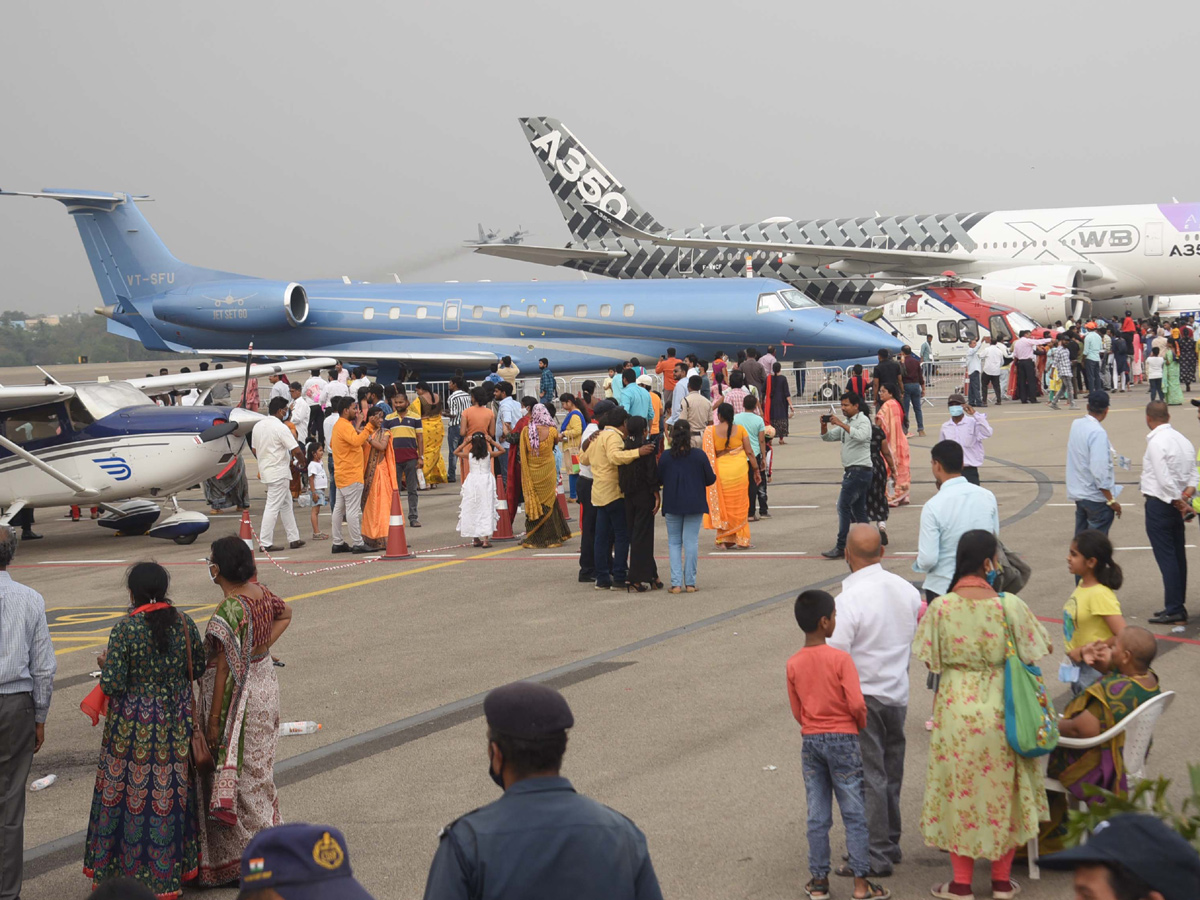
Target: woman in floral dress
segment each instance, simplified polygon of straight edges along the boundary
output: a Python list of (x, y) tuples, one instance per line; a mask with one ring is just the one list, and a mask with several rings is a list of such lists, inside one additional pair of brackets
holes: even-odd
[(207, 572), (225, 596), (207, 625), (206, 646), (209, 667), (201, 682), (199, 707), (216, 772), (199, 779), (200, 883), (207, 886), (224, 885), (239, 878), (241, 854), (257, 832), (282, 823), (273, 773), (280, 721), (279, 688), (270, 649), (290, 624), (291, 608), (262, 584), (253, 581), (256, 571), (253, 554), (240, 538), (229, 536), (212, 542)]
[(1011, 626), (1018, 655), (1030, 665), (1052, 651), (1049, 634), (1025, 604), (1014, 594), (999, 596), (989, 583), (995, 576), (998, 541), (989, 531), (975, 530), (966, 532), (959, 542), (952, 591), (931, 603), (917, 630), (913, 650), (941, 680), (936, 698), (921, 823), (925, 843), (951, 853), (953, 881), (933, 887), (933, 896), (950, 899), (969, 896), (975, 859), (991, 860), (992, 897), (1012, 898), (1018, 889), (1010, 880), (1014, 851), (1038, 834), (1040, 821), (1048, 818), (1049, 812), (1039, 760), (1016, 755), (1006, 739), (1004, 694), (1007, 626)]
[(166, 596), (170, 579), (165, 569), (152, 562), (134, 564), (126, 575), (132, 611), (113, 626), (105, 653), (98, 658), (102, 671), (100, 686), (109, 701), (88, 828), (83, 872), (96, 885), (120, 877), (134, 878), (163, 900), (179, 897), (184, 883), (196, 878), (198, 852), (190, 754), (193, 716), (193, 691), (188, 676), (188, 641), (198, 674), (204, 673), (203, 643), (193, 619), (175, 609)]

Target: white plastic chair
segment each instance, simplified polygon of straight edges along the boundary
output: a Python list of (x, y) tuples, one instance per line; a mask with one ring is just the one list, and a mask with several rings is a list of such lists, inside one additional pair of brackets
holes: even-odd
[[(1126, 733), (1123, 754), (1127, 783), (1130, 790), (1146, 777), (1145, 769), (1154, 728), (1159, 718), (1172, 702), (1175, 696), (1175, 691), (1166, 691), (1139, 706), (1112, 728), (1093, 738), (1060, 738), (1059, 746), (1064, 748), (1086, 750), (1107, 743), (1120, 734)], [(1037, 864), (1038, 854), (1038, 840), (1036, 836), (1027, 844), (1030, 879), (1040, 879), (1040, 870)], [(1068, 793), (1066, 788), (1056, 779), (1044, 777), (1045, 790), (1052, 792)], [(1041, 757), (1043, 774), (1050, 757)], [(1088, 804), (1080, 800), (1079, 809), (1084, 811)]]

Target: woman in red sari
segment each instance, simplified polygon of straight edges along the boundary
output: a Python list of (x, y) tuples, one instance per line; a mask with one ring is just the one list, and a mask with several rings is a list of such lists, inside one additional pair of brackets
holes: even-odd
[(889, 473), (895, 488), (889, 495), (889, 506), (894, 507), (908, 504), (911, 485), (909, 442), (903, 426), (903, 411), (899, 398), (899, 387), (893, 383), (880, 385), (880, 401), (876, 416), (876, 422), (883, 431), (892, 450), (892, 455), (896, 465)]

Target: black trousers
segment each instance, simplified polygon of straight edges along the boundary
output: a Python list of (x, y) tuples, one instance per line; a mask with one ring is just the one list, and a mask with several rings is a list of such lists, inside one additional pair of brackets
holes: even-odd
[(975, 466), (963, 466), (962, 473), (963, 477), (970, 483), (979, 487), (980, 483), (978, 468)]
[(596, 511), (591, 502), (593, 479), (580, 475), (577, 480), (576, 490), (581, 510), (581, 540), (579, 562), (579, 576), (581, 580), (594, 579), (595, 571), (595, 533)]
[(1023, 403), (1036, 402), (1038, 398), (1038, 391), (1036, 365), (1032, 359), (1022, 359), (1017, 361), (1017, 398)]
[(995, 402), (999, 405), (1002, 401), (1001, 375), (991, 375), (983, 374), (983, 393), (985, 402), (987, 398), (988, 387), (993, 388), (995, 393)]
[(35, 740), (35, 709), (31, 692), (0, 695), (0, 827), (2, 834), (0, 841), (0, 897), (18, 897), (22, 886), (23, 825), (26, 801), (26, 783), (33, 760)]
[(627, 580), (630, 584), (654, 582), (658, 580), (657, 566), (654, 557), (654, 496), (650, 492), (642, 495), (630, 495), (625, 498), (626, 521), (629, 533), (630, 554)]
[(749, 476), (748, 488), (749, 504), (748, 516), (752, 517), (759, 513), (768, 514), (767, 482), (764, 474), (760, 483), (756, 484), (753, 475), (756, 465), (761, 469), (763, 465), (763, 458), (761, 454), (756, 458), (756, 463), (748, 462)]
[(309, 404), (309, 415), (308, 434), (309, 440), (317, 443), (322, 446), (324, 445), (324, 433), (323, 426), (325, 415), (324, 410), (318, 405)]

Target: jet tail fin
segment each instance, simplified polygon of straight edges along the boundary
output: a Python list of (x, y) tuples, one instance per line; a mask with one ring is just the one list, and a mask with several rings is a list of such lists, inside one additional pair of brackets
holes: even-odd
[(612, 215), (642, 230), (654, 233), (665, 231), (664, 227), (629, 194), (622, 183), (583, 145), (563, 123), (553, 117), (525, 117), (519, 119), (521, 126), (575, 241), (609, 242), (614, 246), (617, 236), (587, 205), (592, 204), (606, 210)]
[(23, 196), (56, 200), (62, 203), (75, 221), (105, 305), (116, 305), (200, 282), (230, 277), (230, 273), (187, 265), (173, 256), (137, 208), (134, 201), (150, 199), (122, 193), (47, 189), (36, 192), (0, 191), (0, 196)]

